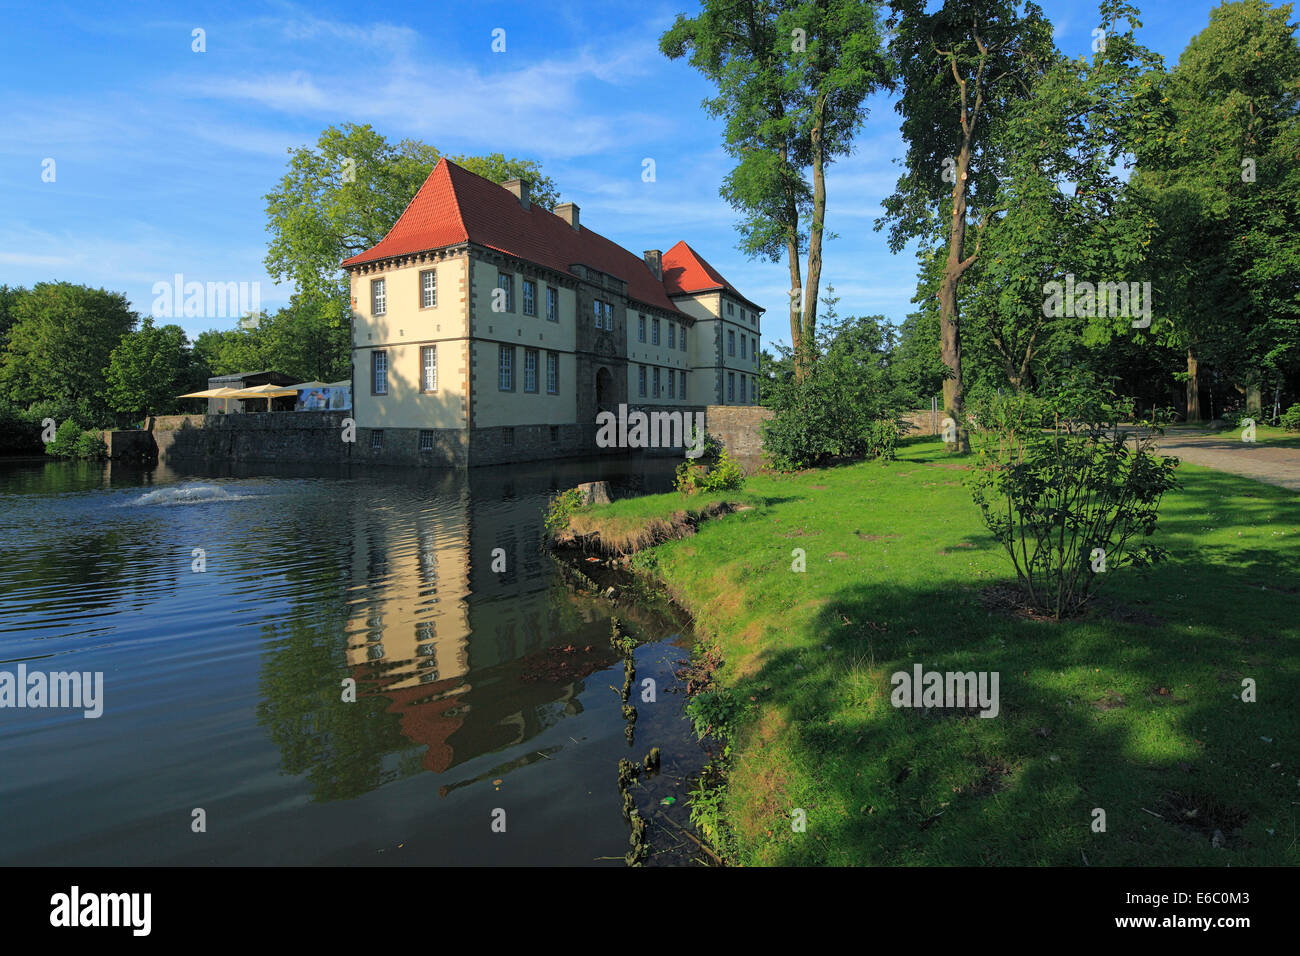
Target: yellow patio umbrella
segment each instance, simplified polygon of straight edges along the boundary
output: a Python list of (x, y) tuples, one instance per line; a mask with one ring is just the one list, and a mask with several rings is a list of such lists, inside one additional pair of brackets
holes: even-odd
[(221, 387), (214, 389), (208, 389), (181, 395), (176, 397), (183, 398), (222, 398), (226, 403), (224, 407), (228, 409), (228, 399), (237, 396), (239, 390), (227, 387)]
[(266, 384), (233, 391), (229, 397), (244, 399), (249, 398), (264, 398), (268, 400), (268, 412), (270, 408), (270, 399), (275, 397), (296, 396), (297, 392), (296, 387), (288, 387)]

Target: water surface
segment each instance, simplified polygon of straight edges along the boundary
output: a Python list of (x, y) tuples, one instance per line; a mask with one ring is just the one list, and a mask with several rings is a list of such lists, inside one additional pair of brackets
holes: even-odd
[[(104, 675), (104, 714), (96, 720), (68, 710), (0, 709), (0, 862), (11, 864), (620, 864), (629, 839), (617, 788), (617, 760), (664, 747), (664, 770), (642, 797), (684, 796), (701, 759), (681, 716), (673, 673), (689, 637), (672, 617), (608, 604), (568, 587), (540, 547), (545, 503), (554, 490), (603, 476), (631, 489), (665, 490), (674, 461), (642, 463), (569, 461), (457, 472), (352, 467), (220, 467), (196, 471), (50, 462), (0, 464), (0, 670), (99, 671)], [(608, 644), (611, 612), (625, 618), (644, 643), (636, 652), (637, 681), (656, 680), (658, 703), (638, 705), (634, 743), (627, 743), (622, 710), (623, 661)], [(193, 832), (194, 810), (206, 814), (206, 832)], [(343, 700), (348, 679), (356, 681), (356, 702)]]

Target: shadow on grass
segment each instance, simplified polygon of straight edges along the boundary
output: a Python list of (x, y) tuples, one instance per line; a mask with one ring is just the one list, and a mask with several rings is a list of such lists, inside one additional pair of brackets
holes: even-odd
[[(758, 712), (731, 783), (741, 809), (735, 820), (761, 864), (1237, 865), (1295, 863), (1298, 739), (1297, 598), (1259, 590), (1261, 576), (1276, 574), (1277, 555), (1262, 549), (1234, 550), (1230, 566), (1213, 551), (1180, 548), (1182, 560), (1145, 572), (1119, 573), (1085, 615), (1065, 622), (1033, 621), (987, 607), (979, 598), (988, 581), (952, 588), (905, 588), (875, 584), (846, 587), (827, 602), (815, 625), (816, 642), (768, 651), (734, 692)], [(919, 663), (927, 670), (998, 673), (1000, 713), (994, 718), (891, 706), (890, 675)], [(1163, 522), (1163, 535), (1176, 540), (1195, 533), (1195, 516)], [(1259, 703), (1241, 702), (1242, 679), (1258, 681)], [(807, 812), (807, 832), (793, 832), (790, 813), (797, 807)], [(1252, 607), (1221, 596), (1267, 594)], [(1093, 832), (1095, 808), (1105, 811), (1105, 832)]]

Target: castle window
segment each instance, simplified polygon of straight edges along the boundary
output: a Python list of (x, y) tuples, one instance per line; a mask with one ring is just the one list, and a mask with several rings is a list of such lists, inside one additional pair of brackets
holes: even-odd
[(642, 343), (646, 343), (646, 316), (640, 313), (638, 321), (638, 341)]
[(538, 351), (534, 349), (525, 349), (524, 381), (524, 391), (528, 393), (536, 393), (538, 389)]
[(420, 348), (421, 364), (421, 371), (422, 389), (426, 392), (435, 392), (437, 388), (437, 367), (436, 346), (424, 346)]
[(652, 325), (652, 344), (658, 346), (660, 343), (660, 319), (654, 318)]
[(513, 277), (507, 273), (499, 272), (498, 277), (498, 288), (505, 291), (504, 302), (504, 311), (509, 312), (513, 312)]
[(499, 346), (499, 391), (514, 391), (514, 367), (513, 362), (515, 350), (513, 346)]
[(728, 330), (728, 354), (731, 356), (735, 356), (736, 352), (736, 347), (735, 334), (734, 330)]
[(436, 306), (436, 272), (433, 270), (428, 270), (420, 273), (421, 287), (421, 308), (431, 308)]
[(383, 444), (383, 429), (376, 429), (371, 431), (371, 438), (370, 447), (374, 450), (378, 450), (382, 448)]
[(668, 332), (667, 347), (670, 349), (676, 349), (676, 323), (670, 321), (668, 324)]
[(680, 332), (680, 349), (683, 353), (687, 351), (687, 337), (686, 326), (683, 325)]
[(653, 369), (653, 397), (659, 398), (661, 393), (661, 370), (657, 367)]
[(639, 397), (646, 397), (647, 391), (647, 371), (645, 365), (638, 365), (638, 391)]
[(558, 381), (558, 355), (555, 353), (548, 352), (546, 358), (546, 367), (547, 389), (548, 394), (559, 394)]
[(546, 319), (553, 322), (558, 322), (558, 290), (547, 286), (546, 291)]
[(735, 372), (729, 372), (728, 377), (727, 399), (730, 403), (735, 400)]
[(387, 353), (384, 349), (371, 352), (372, 364), (372, 395), (384, 395), (388, 393), (387, 382)]
[(525, 315), (536, 316), (536, 282), (528, 279), (523, 279), (523, 311)]
[(419, 434), (419, 451), (431, 451), (434, 447), (434, 432), (430, 430), (421, 430)]
[(386, 280), (383, 278), (378, 278), (371, 281), (372, 314), (377, 316), (386, 314)]

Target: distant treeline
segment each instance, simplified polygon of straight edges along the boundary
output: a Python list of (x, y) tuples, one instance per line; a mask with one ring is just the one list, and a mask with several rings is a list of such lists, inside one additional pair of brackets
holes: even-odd
[(209, 376), (272, 369), (305, 380), (335, 381), (350, 376), (349, 331), (342, 304), (325, 300), (305, 301), (297, 298), (273, 314), (259, 313), (241, 318), (237, 329), (203, 331), (192, 343), (178, 324), (159, 325), (131, 310), (124, 294), (71, 283), (39, 283), (30, 288), (0, 286), (0, 454), (40, 453), (42, 422), (49, 418), (66, 433), (70, 423), (79, 431), (132, 425), (151, 415), (175, 413), (194, 407), (175, 396), (206, 388)]

